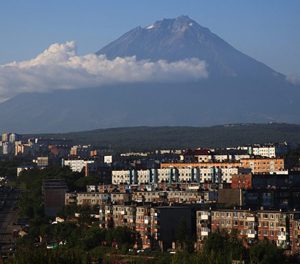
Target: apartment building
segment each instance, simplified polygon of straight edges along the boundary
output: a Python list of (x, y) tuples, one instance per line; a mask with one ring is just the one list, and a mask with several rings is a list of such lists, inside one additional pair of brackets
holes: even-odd
[(200, 249), (203, 243), (204, 239), (206, 239), (211, 232), (211, 212), (208, 210), (202, 210), (196, 212), (196, 244), (197, 249)]
[[(236, 173), (239, 168), (251, 169), (252, 173), (256, 174), (263, 173), (269, 173), (281, 171), (284, 171), (284, 159), (270, 158), (248, 158), (246, 159), (242, 159), (238, 162), (234, 161), (235, 162), (212, 162), (190, 163), (162, 163), (160, 168), (170, 168), (183, 169), (198, 168), (200, 171), (200, 177), (202, 182), (208, 180), (213, 179), (214, 175), (218, 176), (218, 174), (222, 175), (223, 170), (223, 181), (227, 181), (230, 182), (232, 174), (238, 174)], [(210, 168), (213, 171), (209, 171)]]
[(81, 206), (82, 205), (87, 205), (91, 206), (103, 204), (109, 201), (110, 199), (110, 195), (106, 193), (99, 193), (91, 192), (88, 192), (84, 193), (77, 193), (77, 205)]
[(293, 212), (289, 214), (290, 230), (290, 234), (291, 250), (292, 254), (300, 254), (300, 213), (298, 212)]
[(255, 158), (253, 159), (242, 159), (240, 160), (241, 164), (241, 167), (246, 168), (250, 168), (253, 174), (270, 173), (275, 172), (284, 171), (284, 159), (268, 158)]
[(290, 243), (289, 238), (289, 228), (288, 215), (286, 212), (276, 211), (260, 211), (257, 213), (258, 221), (258, 239), (260, 240), (267, 239), (273, 241), (275, 241), (277, 245), (278, 246), (282, 248), (287, 249)]
[(256, 156), (260, 156), (270, 158), (275, 158), (276, 156), (276, 147), (273, 145), (259, 146), (253, 146), (252, 149), (252, 154)]
[(68, 193), (65, 193), (65, 206), (73, 205), (77, 205), (77, 193), (70, 192), (66, 192)]
[(35, 162), (37, 165), (38, 166), (43, 167), (47, 167), (49, 164), (49, 160), (48, 156), (44, 157), (37, 157), (37, 160), (36, 158)]
[(136, 208), (135, 206), (125, 205), (113, 205), (112, 208), (112, 213), (113, 225), (114, 227), (125, 226), (133, 230), (135, 230), (135, 226), (136, 220), (135, 221), (136, 215)]
[(204, 194), (200, 192), (196, 191), (168, 191), (167, 194), (167, 198), (169, 203), (200, 203), (204, 202)]
[(236, 229), (238, 237), (245, 239), (250, 242), (257, 237), (256, 217), (254, 212), (247, 210), (230, 210), (219, 210), (211, 212), (211, 228), (212, 232), (219, 230), (224, 230), (229, 233)]
[(231, 181), (231, 188), (234, 189), (251, 189), (252, 187), (252, 177), (253, 177), (251, 173), (247, 173), (245, 174), (237, 174), (232, 176)]
[(212, 154), (210, 150), (208, 149), (198, 149), (194, 150), (186, 150), (180, 157), (181, 160), (187, 162), (208, 162), (212, 161)]
[[(194, 166), (194, 164), (184, 164), (184, 166), (179, 166), (175, 163), (165, 165), (167, 164), (161, 164), (162, 168), (158, 169), (138, 170), (112, 170), (112, 183), (117, 185), (120, 184), (154, 184), (163, 182), (171, 184), (172, 183), (205, 183), (203, 182), (221, 183), (225, 182), (230, 183), (232, 176), (239, 173), (240, 166), (233, 166), (237, 163), (198, 163), (198, 166)], [(228, 166), (224, 165), (227, 164)]]
[(132, 201), (138, 202), (155, 203), (166, 203), (167, 201), (167, 192), (163, 191), (135, 191), (133, 192), (132, 193)]
[(115, 193), (111, 193), (110, 195), (111, 203), (114, 204), (123, 204), (127, 202), (130, 202), (131, 200), (131, 194), (129, 193), (121, 193), (117, 192)]
[(200, 163), (161, 163), (160, 167), (163, 168), (172, 168), (170, 167), (177, 168), (184, 168), (188, 167), (205, 168), (214, 168), (212, 167), (220, 168), (239, 167), (240, 167), (240, 162), (204, 162)]
[(89, 206), (106, 204), (110, 203), (112, 204), (121, 205), (131, 201), (131, 194), (127, 193), (122, 193), (118, 192), (114, 193), (109, 193), (89, 192), (84, 192), (80, 193), (66, 193), (65, 196), (65, 205), (70, 205), (75, 204), (80, 206), (85, 205), (89, 205)]
[[(174, 169), (176, 174), (178, 174), (178, 177), (174, 177), (178, 179), (178, 182), (195, 182), (202, 183), (207, 182), (220, 183), (225, 182), (230, 183), (231, 181), (232, 175), (238, 174), (240, 166), (235, 166), (234, 167), (232, 163), (228, 163), (231, 165), (226, 166), (222, 163), (198, 163), (198, 166), (194, 166), (194, 164), (185, 164), (185, 166), (178, 166), (178, 164), (174, 164)], [(165, 167), (165, 164), (160, 164), (164, 167)]]
[(136, 172), (137, 176), (137, 180), (139, 184), (147, 184), (154, 183), (158, 180), (156, 180), (157, 173), (155, 173), (155, 170), (149, 169), (145, 170), (137, 170)]
[(137, 175), (135, 170), (113, 170), (112, 173), (112, 184), (117, 184), (115, 185), (124, 184), (137, 184)]
[(66, 193), (65, 196), (65, 205), (71, 205), (75, 204), (79, 206), (87, 205), (90, 206), (99, 205), (104, 204), (110, 201), (110, 194), (106, 193), (88, 192), (83, 192), (81, 193)]
[(138, 232), (140, 236), (139, 238), (139, 242), (141, 246), (143, 249), (152, 247), (151, 227), (151, 206), (137, 206), (136, 209), (136, 232)]
[(262, 210), (256, 211), (236, 209), (225, 209), (221, 210), (200, 210), (196, 212), (196, 220), (197, 248), (201, 248), (204, 240), (211, 232), (215, 232), (218, 230), (223, 230), (229, 233), (235, 232), (241, 240), (242, 239), (249, 244), (251, 244), (258, 240), (262, 240), (267, 239), (275, 242), (278, 247), (288, 250), (293, 254), (296, 254), (300, 252), (300, 213), (296, 211), (290, 212), (284, 212), (280, 210)]
[(63, 159), (62, 162), (62, 166), (69, 166), (70, 168), (73, 172), (81, 172), (82, 170), (82, 169), (86, 168), (87, 164), (91, 164), (95, 162), (92, 160), (73, 159), (65, 160)]
[(112, 228), (114, 227), (113, 212), (113, 205), (105, 205), (101, 207), (100, 206), (99, 213), (99, 221), (100, 219), (99, 225), (104, 228)]

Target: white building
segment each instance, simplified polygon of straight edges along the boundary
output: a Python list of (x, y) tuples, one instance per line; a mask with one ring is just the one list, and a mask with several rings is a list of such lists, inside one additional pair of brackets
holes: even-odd
[(3, 156), (4, 155), (10, 155), (14, 154), (15, 150), (15, 146), (14, 143), (10, 142), (3, 142), (2, 147)]
[(171, 167), (169, 168), (161, 168), (156, 170), (157, 176), (157, 183), (166, 182), (170, 182), (168, 183), (174, 182), (178, 182), (178, 177), (179, 177), (177, 169)]
[(213, 182), (214, 176), (216, 172), (214, 169), (215, 168), (206, 167), (208, 168), (200, 168), (200, 181), (201, 183), (208, 182)]
[(271, 158), (275, 158), (276, 156), (276, 147), (272, 145), (268, 146), (254, 146), (252, 149), (252, 154), (256, 156), (259, 156)]
[(132, 182), (132, 174), (133, 174), (131, 170), (113, 170), (112, 173), (112, 184), (131, 184)]
[(248, 154), (235, 154), (233, 159), (236, 161), (238, 161), (242, 159), (249, 159), (250, 157), (250, 155)]
[(113, 156), (111, 155), (106, 155), (103, 157), (104, 163), (109, 164), (111, 164), (113, 161)]
[(166, 182), (170, 183), (174, 182), (178, 182), (203, 183), (207, 182), (214, 183), (231, 183), (232, 175), (238, 174), (239, 170), (237, 167), (220, 168), (214, 167), (206, 167), (201, 166), (197, 167), (190, 167), (176, 168), (172, 167), (168, 168), (153, 169), (139, 170), (112, 170), (112, 184), (152, 184)]
[(237, 175), (239, 172), (239, 168), (235, 167), (231, 167), (227, 168), (222, 168), (221, 171), (222, 178), (222, 182), (231, 183), (232, 181), (232, 175)]
[(9, 141), (13, 143), (16, 141), (20, 140), (21, 136), (15, 133), (10, 133), (9, 136)]
[(72, 171), (75, 172), (81, 172), (83, 168), (84, 168), (88, 165), (86, 164), (92, 164), (95, 162), (92, 160), (64, 160), (63, 158), (62, 162), (62, 166), (69, 166)]
[(152, 181), (152, 171), (150, 170), (138, 170), (137, 173), (137, 179), (139, 184), (151, 183)]

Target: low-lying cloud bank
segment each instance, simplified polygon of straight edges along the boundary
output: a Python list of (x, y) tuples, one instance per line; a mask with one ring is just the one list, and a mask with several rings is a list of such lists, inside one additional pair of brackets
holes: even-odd
[(286, 77), (287, 81), (294, 85), (300, 85), (300, 76), (298, 75), (290, 75)]
[(31, 60), (0, 65), (0, 100), (3, 101), (23, 92), (44, 92), (59, 89), (73, 89), (89, 87), (100, 87), (106, 84), (140, 82), (146, 82), (193, 81), (208, 77), (208, 73), (205, 61), (201, 61), (197, 59), (189, 59), (170, 63), (163, 60), (152, 62), (144, 60), (138, 61), (135, 57), (117, 58), (109, 61), (104, 55), (98, 56), (94, 54), (90, 54), (82, 56), (76, 54), (76, 44), (72, 41), (61, 44), (54, 44), (40, 54), (35, 58)]

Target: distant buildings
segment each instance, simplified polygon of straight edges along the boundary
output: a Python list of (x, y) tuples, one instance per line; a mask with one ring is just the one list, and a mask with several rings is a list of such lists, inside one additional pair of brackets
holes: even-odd
[(26, 139), (14, 133), (2, 133), (0, 148), (1, 158), (8, 159), (14, 157), (28, 161), (28, 165), (17, 167), (17, 177), (22, 171), (34, 168), (40, 169), (53, 165), (67, 166), (74, 172), (83, 173), (82, 176), (92, 176), (99, 185), (88, 185), (85, 191), (68, 192), (66, 184), (63, 180), (55, 179), (44, 180), (42, 188), (44, 200), (45, 214), (54, 217), (63, 207), (68, 205), (89, 206), (99, 211), (95, 216), (101, 228), (110, 228), (125, 226), (137, 232), (137, 247), (145, 249), (150, 248), (166, 250), (178, 248), (178, 231), (184, 232), (195, 244), (195, 248), (201, 249), (204, 240), (209, 234), (218, 230), (224, 230), (229, 233), (236, 232), (247, 246), (266, 238), (273, 241), (278, 246), (293, 254), (300, 253), (300, 179), (299, 170), (287, 166), (283, 157), (287, 149), (287, 143), (244, 146), (234, 148), (182, 150), (160, 150), (141, 152), (115, 153), (111, 150), (100, 150), (91, 145), (72, 145), (70, 140), (46, 138), (38, 138)]
[(84, 169), (85, 169), (85, 173), (87, 176), (87, 168), (88, 164), (93, 164), (94, 162), (94, 160), (90, 160), (76, 159), (67, 159), (69, 160), (62, 159), (62, 166), (66, 166), (70, 167), (70, 169), (74, 172), (80, 172)]
[(168, 183), (176, 182), (180, 183), (185, 182), (190, 182), (203, 183), (207, 182), (214, 183), (231, 183), (234, 176), (244, 172), (251, 172), (255, 174), (262, 173), (283, 173), (285, 168), (283, 159), (269, 158), (251, 158), (247, 159), (242, 159), (238, 162), (209, 162), (187, 163), (161, 163), (161, 168), (157, 169), (137, 170), (133, 169), (125, 170), (112, 170), (112, 184), (132, 184), (153, 183), (170, 182)]

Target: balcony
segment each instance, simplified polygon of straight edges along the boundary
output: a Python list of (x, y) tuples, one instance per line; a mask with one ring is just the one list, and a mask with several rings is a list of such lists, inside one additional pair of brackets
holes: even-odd
[(207, 231), (201, 231), (201, 236), (208, 236), (209, 234), (209, 232)]
[(278, 235), (278, 240), (281, 241), (285, 241), (287, 239), (286, 234), (285, 232), (280, 232)]
[(204, 220), (208, 220), (209, 215), (207, 214), (201, 214), (201, 218), (199, 219)]
[(202, 228), (201, 231), (201, 236), (208, 236), (210, 232), (210, 229), (208, 228)]
[(251, 222), (255, 222), (255, 217), (253, 216), (248, 216), (247, 219), (247, 221)]
[(247, 234), (248, 239), (249, 238), (253, 238), (253, 240), (256, 236), (256, 234), (249, 233), (251, 234)]
[(247, 235), (248, 238), (256, 238), (256, 236), (257, 232), (254, 230), (248, 230)]

